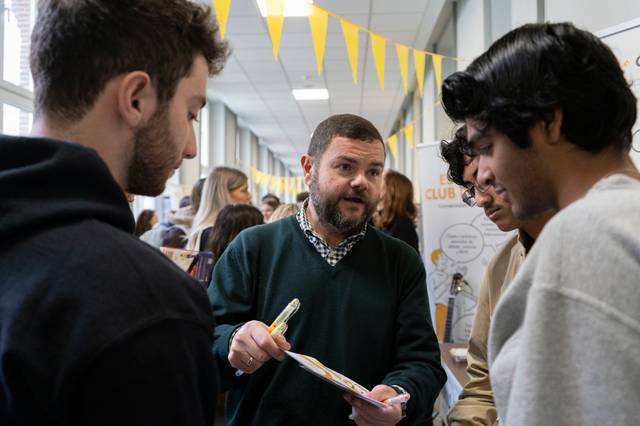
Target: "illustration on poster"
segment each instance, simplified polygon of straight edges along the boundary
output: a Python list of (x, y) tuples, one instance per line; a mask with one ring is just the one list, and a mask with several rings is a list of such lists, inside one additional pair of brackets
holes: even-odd
[[(448, 307), (449, 290), (452, 277), (456, 273), (467, 274), (468, 270), (467, 264), (479, 259), (481, 265), (486, 266), (505, 241), (505, 236), (484, 213), (480, 213), (469, 223), (460, 223), (451, 225), (441, 233), (439, 248), (431, 252), (431, 260), (435, 268), (428, 276), (429, 285), (433, 292), (434, 301), (437, 311), (445, 312)], [(477, 302), (477, 298), (471, 286), (465, 286), (456, 297), (452, 324), (454, 341), (463, 341), (467, 339), (470, 332)]]

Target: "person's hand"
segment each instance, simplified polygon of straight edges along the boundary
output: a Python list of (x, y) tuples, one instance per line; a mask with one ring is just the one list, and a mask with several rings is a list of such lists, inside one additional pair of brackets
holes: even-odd
[(274, 339), (270, 334), (268, 328), (264, 323), (257, 321), (250, 321), (239, 328), (231, 342), (228, 358), (231, 366), (246, 373), (251, 374), (260, 368), (264, 363), (272, 358), (280, 360), (284, 359), (284, 355), (283, 350), (290, 350), (290, 345), (281, 334)]
[[(394, 404), (383, 409), (374, 406), (350, 394), (345, 394), (344, 398), (352, 407), (352, 420), (359, 426), (378, 426), (395, 425), (402, 419), (401, 404)], [(371, 392), (364, 395), (372, 399), (380, 401), (384, 401), (397, 395), (397, 392), (389, 386), (385, 385), (378, 385), (373, 388)]]

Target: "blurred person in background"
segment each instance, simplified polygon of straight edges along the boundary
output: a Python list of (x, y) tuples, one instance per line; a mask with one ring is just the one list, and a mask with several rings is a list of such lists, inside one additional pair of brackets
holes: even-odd
[(228, 167), (215, 167), (209, 174), (204, 183), (200, 204), (193, 220), (193, 223), (188, 238), (187, 248), (191, 250), (203, 250), (208, 239), (216, 219), (221, 209), (230, 204), (240, 203), (247, 204), (251, 204), (251, 194), (248, 190), (248, 179), (245, 173), (237, 169)]
[[(169, 214), (169, 221), (176, 225), (182, 225), (185, 231), (188, 232), (192, 225), (196, 213), (199, 207), (204, 184), (206, 178), (199, 178), (194, 184), (192, 188), (191, 195), (188, 197), (183, 197), (181, 204), (177, 210)], [(183, 205), (182, 204), (185, 200), (187, 198), (188, 203)]]
[(305, 192), (301, 192), (296, 195), (296, 202), (300, 208), (302, 206), (305, 200), (306, 201), (309, 196), (309, 192), (307, 191), (303, 191)]
[(270, 217), (269, 223), (273, 222), (280, 219), (296, 214), (300, 209), (297, 203), (287, 203), (285, 204), (281, 204), (273, 213)]
[(260, 211), (262, 212), (265, 223), (268, 223), (271, 216), (275, 210), (279, 207), (280, 203), (280, 199), (273, 194), (267, 194), (261, 198), (261, 202)]
[(264, 223), (262, 213), (256, 207), (246, 204), (232, 204), (224, 207), (219, 213), (214, 224), (213, 229), (206, 243), (204, 250), (211, 251), (214, 255), (214, 263), (218, 260), (230, 242), (244, 229)]
[(415, 223), (417, 212), (414, 202), (414, 195), (412, 182), (405, 176), (393, 170), (388, 170), (384, 176), (381, 196), (377, 211), (374, 217), (374, 224), (385, 233), (401, 240), (408, 244), (419, 252), (419, 241)]
[(138, 216), (136, 223), (134, 234), (135, 236), (139, 237), (146, 232), (152, 229), (155, 224), (158, 223), (158, 216), (154, 210), (146, 209), (141, 212)]

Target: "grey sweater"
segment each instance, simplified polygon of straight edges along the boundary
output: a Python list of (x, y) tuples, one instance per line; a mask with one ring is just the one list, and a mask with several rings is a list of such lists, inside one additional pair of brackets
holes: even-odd
[(546, 226), (510, 287), (499, 303), (492, 322), (489, 344), (490, 375), (501, 425), (637, 425), (640, 414), (640, 182), (622, 175), (614, 175), (597, 182), (586, 195), (557, 214)]

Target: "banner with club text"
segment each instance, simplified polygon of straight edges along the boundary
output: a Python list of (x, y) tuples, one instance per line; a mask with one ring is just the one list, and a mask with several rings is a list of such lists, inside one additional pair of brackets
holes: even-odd
[[(503, 233), (487, 217), (481, 208), (468, 206), (461, 201), (462, 188), (446, 179), (447, 165), (441, 158), (439, 152), (439, 143), (417, 145), (418, 167), (420, 174), (423, 257), (427, 274), (427, 283), (433, 322), (440, 340), (444, 337), (448, 309), (453, 306), (450, 333), (454, 342), (467, 342), (470, 333), (476, 306), (480, 283), (486, 266), (499, 249), (514, 233)], [(467, 284), (452, 290), (452, 280), (455, 273), (461, 273)], [(454, 294), (452, 301), (449, 297)]]

